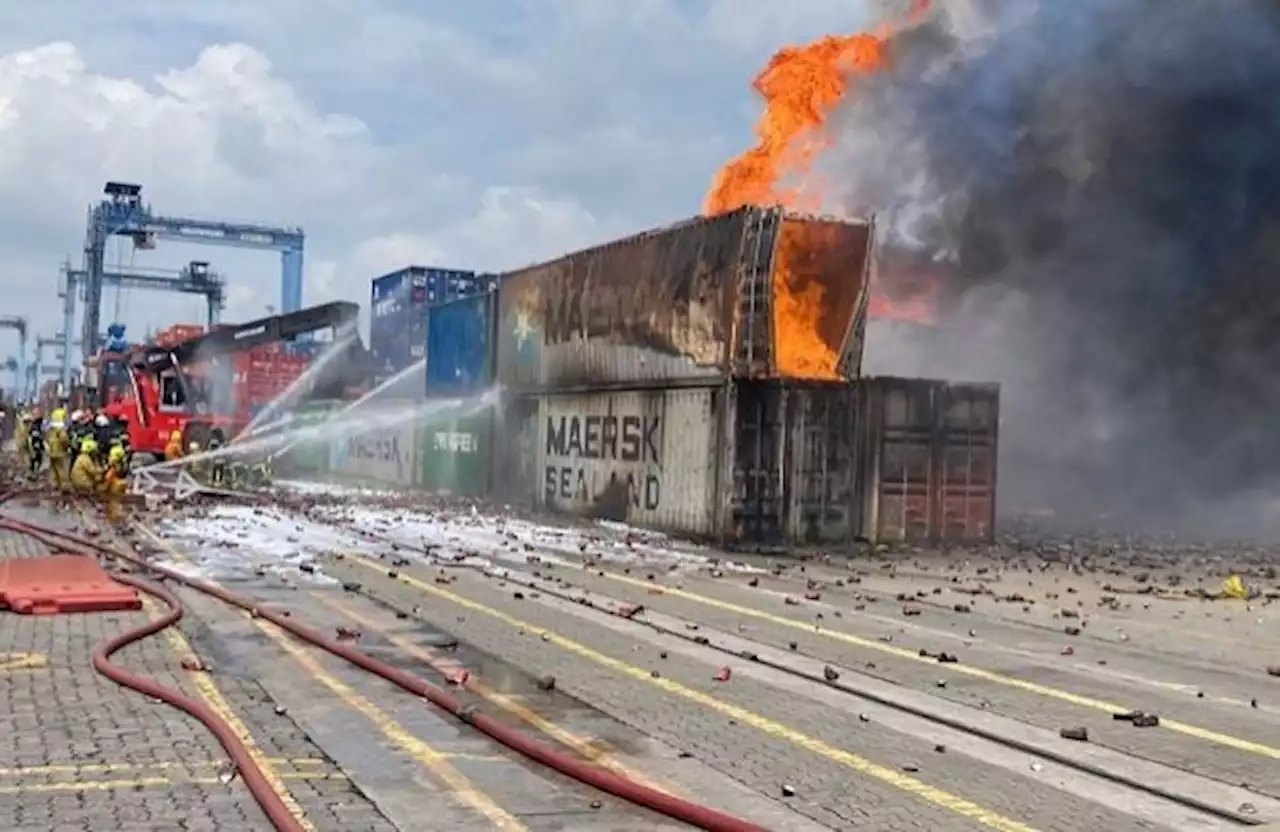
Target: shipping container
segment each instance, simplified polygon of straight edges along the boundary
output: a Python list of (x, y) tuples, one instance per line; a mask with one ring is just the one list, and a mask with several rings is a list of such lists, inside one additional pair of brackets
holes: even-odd
[(500, 275), (497, 376), (504, 385), (529, 392), (586, 391), (609, 387), (713, 384), (728, 377), (837, 380), (859, 375), (874, 232), (871, 222), (812, 217), (773, 209), (746, 208), (712, 217), (699, 218), (567, 255), (556, 260)]
[[(470, 271), (416, 266), (410, 266), (374, 279), (371, 288), (370, 352), (374, 361), (375, 371), (374, 384), (382, 383), (402, 370), (425, 359), (426, 325), (425, 310), (428, 306), (483, 291), (490, 281)], [(422, 384), (397, 385), (382, 396), (388, 399), (416, 398), (422, 394)]]
[(493, 360), (496, 296), (492, 291), (427, 307), (425, 384), (428, 396), (451, 397), (465, 397), (481, 392), (491, 385)]
[(425, 417), (419, 424), (417, 451), (418, 476), (414, 484), (426, 490), (468, 497), (485, 497), (491, 494), (491, 474), (494, 407), (486, 407), (479, 410), (459, 408)]
[(544, 507), (647, 526), (701, 534), (713, 534), (715, 465), (714, 456), (721, 392), (717, 387), (542, 396), (537, 419), (541, 429), (536, 451), (542, 483), (536, 501)]
[[(345, 436), (330, 443), (329, 469), (332, 474), (366, 483), (411, 487), (417, 478), (415, 449), (416, 428), (411, 419)], [(389, 410), (375, 410), (369, 414), (370, 425), (387, 421)]]
[(998, 387), (916, 379), (870, 378), (852, 382), (817, 382), (769, 379), (735, 380), (720, 386), (511, 396), (497, 419), (492, 450), (494, 493), (503, 499), (722, 541), (773, 543), (850, 543), (856, 540), (987, 542), (994, 536)]
[(998, 455), (999, 387), (994, 384), (956, 384), (928, 379), (870, 378), (860, 405), (860, 454), (863, 536), (872, 540), (937, 540), (983, 542), (994, 539)]

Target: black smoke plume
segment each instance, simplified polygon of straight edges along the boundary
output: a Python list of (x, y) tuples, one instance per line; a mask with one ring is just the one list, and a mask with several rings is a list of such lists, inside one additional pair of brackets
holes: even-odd
[(1190, 517), (1194, 508), (1219, 519), (1246, 494), (1280, 487), (1280, 4), (1272, 0), (966, 0), (941, 4), (932, 19), (893, 38), (889, 70), (856, 80), (833, 124), (836, 143), (824, 161), (824, 181), (838, 183), (838, 211), (876, 210), (882, 221), (882, 273), (891, 293), (894, 272), (928, 270), (945, 278), (941, 321), (923, 332), (873, 332), (867, 351), (871, 371), (938, 373), (1005, 382), (1003, 500), (1012, 507), (1038, 505), (1147, 522)]

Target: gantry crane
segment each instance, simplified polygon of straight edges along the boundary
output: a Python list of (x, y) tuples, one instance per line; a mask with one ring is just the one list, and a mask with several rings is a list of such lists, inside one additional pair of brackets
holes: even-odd
[[(297, 227), (278, 227), (155, 214), (141, 199), (141, 185), (109, 181), (104, 188), (105, 199), (89, 209), (84, 251), (85, 293), (86, 306), (82, 328), (82, 354), (86, 360), (98, 351), (102, 296), (106, 273), (105, 254), (107, 240), (113, 236), (131, 237), (135, 248), (153, 249), (158, 238), (198, 244), (281, 251), (282, 261), (281, 299), (280, 312), (285, 313), (301, 310), (304, 231)], [(70, 338), (71, 327), (66, 327), (65, 334)]]
[[(28, 331), (28, 321), (26, 317), (15, 315), (0, 315), (0, 328), (9, 328), (17, 331), (19, 338), (19, 349), (16, 359), (19, 365), (18, 370), (19, 378), (24, 380), (27, 376), (26, 368)], [(34, 395), (35, 390), (27, 391), (18, 390), (20, 396)]]
[[(218, 324), (225, 305), (226, 280), (211, 269), (206, 261), (192, 261), (180, 270), (130, 268), (126, 270), (104, 271), (101, 276), (101, 284), (127, 289), (133, 288), (148, 289), (203, 295), (207, 301), (207, 321), (210, 328)], [(64, 301), (64, 337), (73, 330), (77, 295), (82, 292), (88, 296), (88, 271), (73, 269), (67, 262), (60, 268), (59, 295)], [(64, 344), (60, 376), (64, 385), (70, 385), (71, 367), (71, 350)], [(88, 320), (91, 303), (84, 314)]]
[[(39, 392), (39, 381), (42, 376), (53, 376), (61, 379), (62, 372), (67, 363), (66, 350), (67, 340), (64, 333), (58, 333), (51, 337), (39, 336), (35, 339), (34, 363), (28, 367), (27, 374), (34, 392)], [(54, 355), (52, 364), (45, 364), (43, 356), (45, 348), (53, 348), (59, 351)], [(71, 344), (72, 348), (81, 346), (81, 341), (76, 340)], [(102, 335), (99, 339), (105, 341), (106, 337)], [(70, 386), (64, 386), (64, 390), (69, 390)], [(64, 385), (69, 383), (64, 381)]]

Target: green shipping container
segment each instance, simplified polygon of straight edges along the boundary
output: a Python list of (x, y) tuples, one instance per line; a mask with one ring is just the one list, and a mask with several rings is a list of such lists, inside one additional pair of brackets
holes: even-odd
[(443, 413), (430, 418), (418, 428), (418, 447), (419, 473), (417, 486), (423, 489), (470, 497), (484, 497), (490, 493), (490, 465), (494, 414), (491, 407), (478, 412), (462, 415)]
[[(315, 440), (299, 442), (282, 455), (277, 467), (282, 473), (297, 476), (313, 476), (327, 473), (329, 468), (331, 440)], [(337, 406), (331, 402), (314, 402), (299, 406), (294, 412), (294, 424), (300, 428), (310, 427), (321, 423)]]

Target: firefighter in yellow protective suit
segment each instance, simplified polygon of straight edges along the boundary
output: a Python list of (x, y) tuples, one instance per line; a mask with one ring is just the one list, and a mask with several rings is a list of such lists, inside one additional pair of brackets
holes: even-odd
[(71, 469), (70, 476), (71, 485), (76, 495), (84, 497), (95, 497), (101, 495), (104, 487), (104, 472), (96, 457), (98, 446), (96, 440), (92, 438), (87, 438), (82, 441), (79, 453)]
[(182, 443), (182, 431), (174, 430), (170, 435), (164, 451), (164, 458), (166, 462), (171, 462), (181, 458), (183, 456)]
[(69, 435), (67, 430), (65, 409), (59, 407), (51, 413), (50, 424), (45, 436), (45, 446), (50, 465), (50, 475), (53, 488), (58, 491), (65, 491), (69, 485), (70, 461), (71, 448)]
[(128, 476), (127, 455), (122, 445), (115, 444), (110, 447), (104, 481), (107, 521), (114, 524), (119, 524), (123, 518), (123, 509), (124, 499), (127, 492), (127, 480)]
[(29, 431), (32, 415), (29, 409), (23, 409), (18, 415), (15, 424), (13, 440), (21, 460), (23, 469), (28, 469), (30, 465), (28, 442)]

